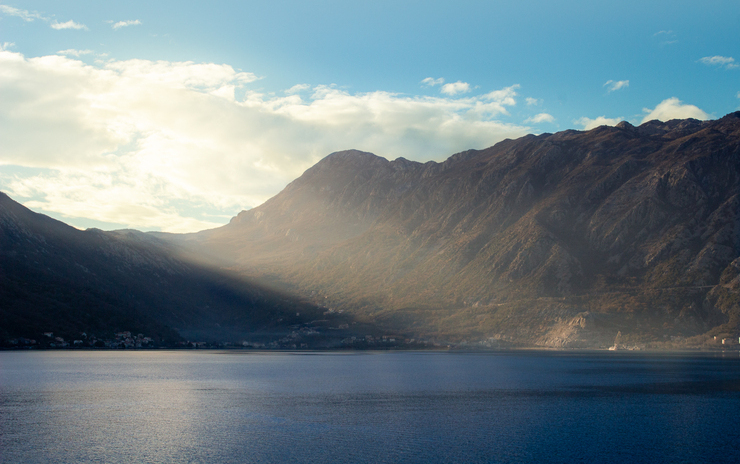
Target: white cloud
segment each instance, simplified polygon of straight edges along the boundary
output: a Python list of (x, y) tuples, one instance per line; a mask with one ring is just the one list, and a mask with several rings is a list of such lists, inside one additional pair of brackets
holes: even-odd
[(534, 106), (538, 105), (542, 103), (542, 100), (530, 97), (527, 97), (525, 100), (527, 105), (530, 106)]
[(74, 29), (75, 30), (88, 30), (87, 26), (77, 23), (70, 19), (69, 21), (62, 23), (55, 21), (51, 23), (51, 27), (56, 30)]
[(442, 78), (435, 79), (431, 77), (427, 77), (421, 81), (421, 83), (427, 86), (434, 86), (443, 84), (445, 80)]
[(68, 49), (64, 50), (57, 51), (57, 54), (62, 55), (79, 57), (80, 56), (91, 54), (93, 53), (93, 51), (88, 49), (84, 50)]
[(446, 95), (453, 96), (458, 94), (470, 92), (470, 84), (458, 81), (453, 83), (444, 84), (441, 89), (440, 92)]
[(297, 84), (288, 89), (284, 91), (285, 94), (290, 95), (296, 94), (304, 91), (310, 89), (311, 86), (308, 84)]
[(663, 101), (653, 109), (644, 108), (643, 112), (647, 113), (641, 123), (644, 123), (653, 120), (668, 121), (674, 119), (681, 119), (692, 118), (701, 120), (705, 120), (709, 119), (709, 115), (705, 112), (694, 105), (684, 104), (676, 97), (672, 97)]
[(211, 63), (203, 64), (198, 64), (191, 62), (184, 62), (154, 61), (133, 59), (125, 61), (112, 61), (105, 64), (105, 68), (116, 72), (121, 77), (137, 81), (144, 80), (176, 88), (188, 88), (207, 91), (215, 91), (226, 85), (242, 85), (250, 83), (259, 79), (255, 74), (244, 72), (238, 72), (228, 65), (219, 65)]
[[(41, 199), (22, 202), (25, 206), (34, 209), (58, 213), (67, 218), (89, 218), (122, 226), (149, 229), (162, 227), (170, 232), (186, 232), (216, 227), (222, 223), (228, 221), (228, 217), (216, 218), (206, 216), (201, 218), (184, 215), (173, 206), (171, 199), (177, 194), (182, 201), (199, 201), (199, 199), (171, 190), (170, 186), (162, 184), (159, 178), (138, 173), (72, 170), (40, 174), (23, 178), (15, 178), (7, 184), (7, 190), (16, 195), (41, 197)], [(222, 219), (219, 223), (212, 219)]]
[(739, 68), (740, 64), (736, 63), (734, 57), (714, 56), (703, 57), (698, 61), (706, 65), (711, 66), (725, 67), (726, 69), (730, 69)]
[(608, 118), (604, 116), (600, 116), (592, 120), (591, 118), (583, 117), (573, 122), (576, 124), (583, 126), (584, 130), (590, 130), (604, 125), (609, 126), (615, 126), (624, 119), (620, 118)]
[(0, 13), (10, 16), (18, 17), (28, 22), (32, 22), (36, 19), (45, 19), (39, 13), (35, 12), (31, 12), (27, 10), (24, 10), (5, 5), (0, 4)]
[(27, 205), (71, 217), (82, 217), (139, 228), (161, 227), (171, 231), (196, 230), (224, 223), (241, 209), (257, 206), (328, 153), (349, 148), (363, 149), (391, 159), (401, 156), (422, 161), (439, 160), (468, 148), (485, 148), (503, 139), (523, 136), (529, 128), (498, 121), (516, 101), (516, 86), (464, 98), (436, 97), (410, 97), (381, 91), (354, 94), (329, 86), (316, 86), (304, 95), (296, 90), (309, 90), (304, 84), (283, 96), (269, 96), (250, 90), (249, 85), (258, 78), (252, 73), (239, 72), (227, 65), (138, 60), (114, 61), (92, 66), (69, 56), (55, 55), (31, 58), (3, 49), (0, 60), (0, 165), (22, 167), (19, 172), (33, 170), (33, 175), (0, 176), (0, 188), (12, 196), (23, 197)]
[(617, 90), (628, 87), (629, 85), (629, 80), (625, 80), (617, 81), (609, 80), (602, 86), (607, 87), (609, 88), (607, 89), (608, 93), (610, 93)]
[(119, 21), (113, 24), (112, 27), (115, 30), (125, 27), (136, 25), (142, 25), (141, 21), (137, 19), (138, 20), (133, 20)]
[(523, 121), (526, 123), (536, 123), (534, 124), (545, 122), (551, 123), (554, 122), (555, 118), (551, 115), (547, 113), (540, 113)]

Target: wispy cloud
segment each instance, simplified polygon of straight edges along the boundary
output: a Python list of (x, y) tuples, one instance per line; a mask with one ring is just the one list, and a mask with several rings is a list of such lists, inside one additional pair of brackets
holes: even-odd
[(136, 19), (137, 20), (128, 20), (115, 22), (111, 27), (115, 30), (125, 27), (137, 25), (141, 25), (142, 24), (140, 20)]
[(705, 120), (709, 119), (709, 115), (704, 111), (693, 105), (685, 104), (675, 97), (671, 97), (658, 104), (654, 109), (644, 108), (642, 112), (646, 113), (642, 121), (644, 123), (653, 120), (667, 121), (674, 119), (681, 119), (692, 118), (701, 120)]
[(678, 42), (676, 35), (673, 30), (662, 30), (653, 34), (653, 36), (660, 40), (660, 45), (667, 45), (674, 44)]
[(624, 119), (620, 118), (608, 118), (604, 116), (600, 116), (594, 119), (591, 119), (587, 117), (583, 117), (579, 119), (574, 121), (575, 124), (583, 126), (584, 130), (590, 130), (604, 125), (609, 126), (615, 126)]
[(443, 84), (446, 81), (442, 78), (438, 78), (436, 79), (431, 77), (427, 77), (421, 81), (421, 83), (427, 86), (434, 86)]
[(0, 4), (0, 13), (10, 16), (18, 17), (28, 22), (31, 22), (38, 19), (39, 20), (45, 21), (50, 23), (50, 27), (56, 30), (72, 29), (77, 30), (88, 30), (87, 26), (84, 25), (71, 20), (61, 23), (53, 19), (53, 17), (47, 17), (37, 12), (33, 12), (13, 7), (6, 5)]
[(328, 153), (347, 148), (361, 148), (392, 159), (401, 156), (422, 161), (443, 159), (453, 153), (472, 148), (485, 148), (501, 140), (525, 135), (529, 128), (500, 120), (516, 102), (517, 85), (482, 94), (459, 97), (411, 97), (387, 92), (351, 93), (330, 85), (310, 87), (300, 84), (282, 96), (266, 95), (249, 89), (258, 76), (234, 70), (231, 66), (205, 63), (134, 60), (88, 64), (69, 56), (54, 55), (31, 58), (6, 50), (0, 52), (0, 86), (4, 91), (0, 101), (0, 164), (18, 166), (37, 171), (32, 176), (0, 177), (0, 190), (31, 200), (24, 204), (70, 217), (84, 217), (135, 228), (161, 227), (170, 231), (191, 231), (223, 224), (228, 220), (207, 215), (233, 215), (242, 209), (259, 205)]
[(458, 82), (444, 84), (441, 89), (440, 92), (446, 95), (453, 96), (459, 94), (466, 93), (470, 92), (471, 89), (469, 84), (461, 81), (456, 81)]
[(607, 87), (607, 92), (609, 93), (625, 88), (629, 86), (629, 80), (623, 80), (619, 81), (609, 80), (602, 86)]
[(31, 22), (37, 19), (46, 19), (38, 13), (20, 9), (6, 5), (0, 4), (0, 12), (8, 16), (13, 16), (18, 17), (24, 20), (24, 21)]
[(62, 23), (56, 21), (52, 22), (50, 26), (54, 29), (57, 30), (73, 29), (74, 30), (88, 30), (87, 26), (83, 24), (77, 23), (73, 20), (69, 20), (69, 21)]
[(710, 56), (704, 57), (699, 60), (698, 61), (705, 65), (712, 66), (723, 67), (729, 69), (739, 68), (740, 64), (736, 63), (734, 57), (716, 56)]
[(540, 113), (523, 121), (526, 123), (536, 123), (534, 124), (545, 122), (551, 123), (554, 122), (555, 118), (551, 115), (547, 113)]
[(530, 97), (528, 97), (525, 99), (526, 105), (530, 106), (534, 106), (538, 105), (542, 103), (542, 100)]
[(93, 52), (94, 51), (88, 49), (84, 50), (68, 49), (64, 50), (57, 51), (57, 54), (62, 55), (69, 56), (73, 56), (77, 57), (85, 55), (92, 54)]

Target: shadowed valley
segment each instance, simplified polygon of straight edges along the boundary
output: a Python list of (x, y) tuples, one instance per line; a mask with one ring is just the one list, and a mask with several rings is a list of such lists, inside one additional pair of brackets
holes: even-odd
[[(43, 215), (32, 212), (0, 192), (0, 339), (5, 343), (16, 337), (35, 340), (36, 344), (49, 345), (58, 336), (69, 343), (86, 335), (81, 341), (86, 345), (92, 340), (113, 340), (116, 332), (126, 331), (145, 334), (153, 346), (176, 346), (187, 340), (213, 343), (250, 341), (258, 346), (270, 343), (302, 328), (337, 326), (348, 321), (338, 315), (325, 315), (322, 308), (224, 270), (207, 266), (179, 248), (142, 232), (127, 230), (107, 232), (95, 229), (81, 231)], [(337, 343), (312, 330), (313, 337), (303, 341), (313, 347), (330, 346)], [(283, 346), (290, 347), (298, 342), (295, 338)], [(53, 332), (54, 338), (43, 337), (44, 332)]]

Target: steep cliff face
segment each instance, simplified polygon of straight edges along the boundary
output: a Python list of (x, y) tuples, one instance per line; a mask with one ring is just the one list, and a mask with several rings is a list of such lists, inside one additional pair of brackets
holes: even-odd
[(488, 149), (457, 154), (443, 163), (416, 163), (401, 159), (390, 161), (356, 150), (329, 155), (261, 207), (240, 213), (228, 226), (187, 237), (192, 242), (253, 275), (270, 275), (304, 293), (319, 295), (364, 317), (411, 330), (457, 338), (488, 337), (557, 346), (591, 345), (610, 342), (620, 329), (626, 340), (647, 342), (737, 329), (737, 260), (740, 255), (740, 112), (715, 121), (678, 120), (665, 123), (654, 121), (636, 127), (624, 122), (615, 127), (600, 127), (587, 132), (569, 131), (504, 141)]

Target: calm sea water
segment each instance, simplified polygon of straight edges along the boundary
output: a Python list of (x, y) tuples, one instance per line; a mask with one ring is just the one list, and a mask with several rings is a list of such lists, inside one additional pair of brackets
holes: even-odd
[(740, 462), (740, 357), (737, 352), (723, 356), (521, 352), (498, 354), (431, 353), (427, 352), (328, 354), (210, 352), (0, 352), (0, 462), (243, 462), (266, 463), (315, 462), (458, 462), (525, 463), (542, 462), (667, 463)]

